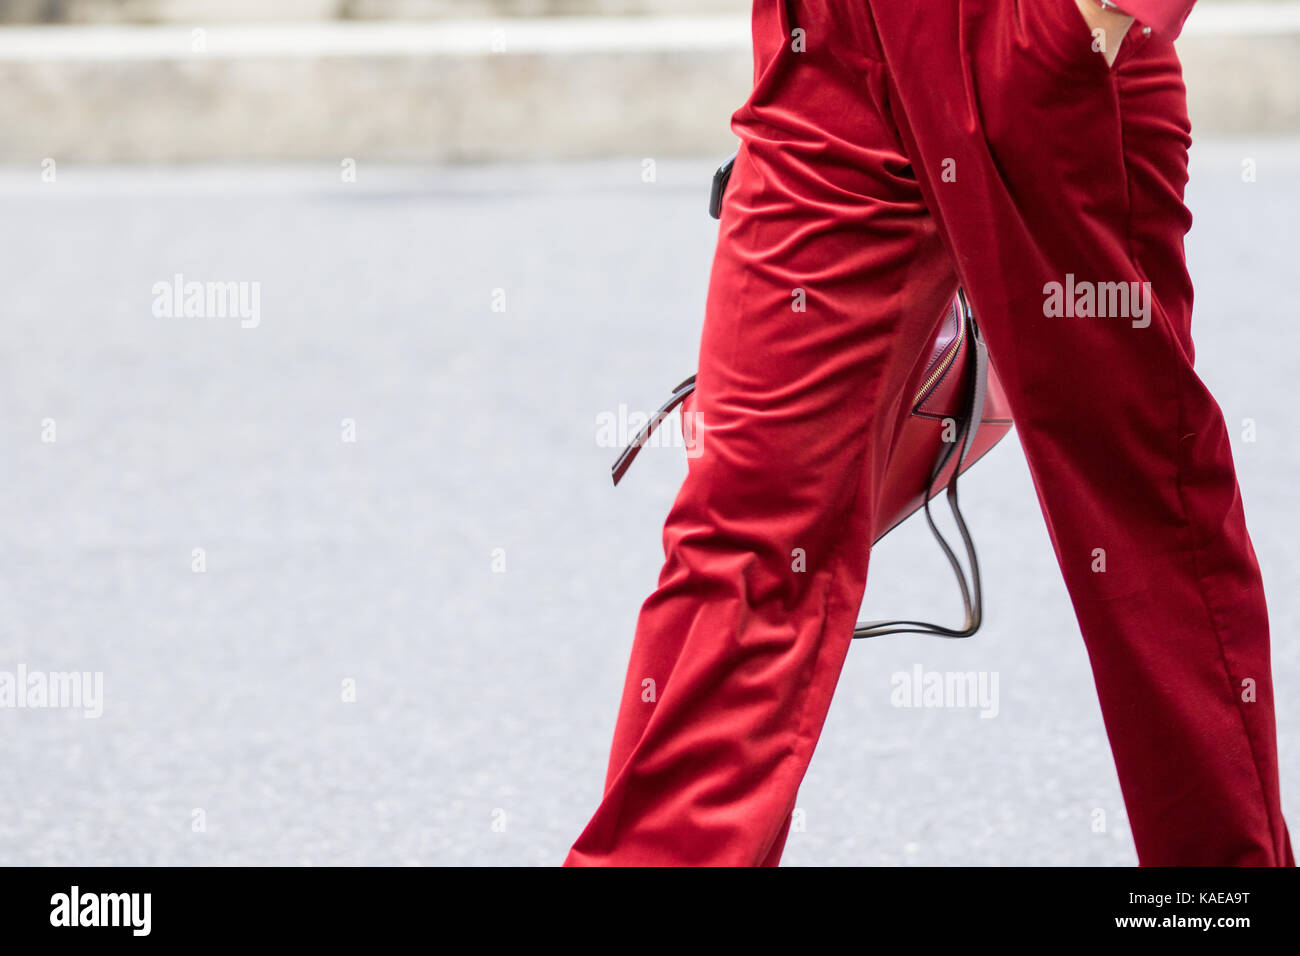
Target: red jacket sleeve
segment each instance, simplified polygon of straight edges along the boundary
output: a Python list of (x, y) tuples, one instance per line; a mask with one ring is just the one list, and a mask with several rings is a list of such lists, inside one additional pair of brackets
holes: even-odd
[(1117, 0), (1116, 5), (1144, 25), (1151, 27), (1153, 32), (1169, 40), (1176, 39), (1196, 0)]

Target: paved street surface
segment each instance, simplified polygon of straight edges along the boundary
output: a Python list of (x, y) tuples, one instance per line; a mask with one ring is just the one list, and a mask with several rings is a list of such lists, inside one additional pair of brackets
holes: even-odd
[[(685, 466), (680, 449), (648, 449), (620, 489), (607, 478), (615, 450), (597, 442), (598, 415), (654, 408), (693, 367), (715, 225), (704, 212), (712, 160), (660, 165), (648, 184), (639, 159), (585, 166), (424, 170), (359, 167), (357, 183), (342, 183), (338, 167), (117, 170), (59, 166), (54, 184), (33, 168), (0, 170), (0, 272), (5, 292), (0, 337), (0, 441), (7, 469), (0, 509), (0, 672), (103, 672), (102, 716), (36, 706), (0, 708), (0, 862), (22, 864), (557, 864), (596, 804), (637, 609), (659, 571), (661, 524)], [(1084, 651), (1014, 437), (971, 472), (962, 494), (985, 563), (987, 626), (969, 643), (899, 636), (855, 645), (800, 800), (803, 828), (789, 839), (786, 864), (1133, 864), (1135, 857)], [(1272, 611), (1285, 798), (1292, 821), (1300, 820), (1300, 510), (1295, 495), (1300, 449), (1293, 412), (1300, 340), (1296, 263), (1300, 250), (1300, 144), (1217, 143), (1194, 147), (1190, 255), (1198, 285), (1198, 364), (1228, 416)], [(945, 568), (922, 523), (908, 523), (875, 553), (867, 615), (957, 617), (954, 594), (921, 587)], [(923, 670), (988, 672), (998, 677), (997, 713), (891, 706), (891, 674)], [(208, 316), (166, 315), (176, 274), (188, 282), (237, 282), (259, 309)], [(1257, 182), (1241, 182), (1245, 158), (1255, 160)]]

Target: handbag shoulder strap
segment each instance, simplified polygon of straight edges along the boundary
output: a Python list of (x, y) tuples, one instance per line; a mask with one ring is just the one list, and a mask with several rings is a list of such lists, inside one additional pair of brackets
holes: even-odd
[[(925, 495), (924, 512), (931, 531), (953, 570), (960, 590), (964, 611), (963, 625), (955, 628), (914, 620), (859, 622), (854, 629), (854, 638), (861, 639), (899, 633), (916, 633), (949, 638), (966, 638), (976, 633), (982, 623), (982, 587), (977, 552), (958, 502), (958, 480), (983, 417), (988, 378), (988, 351), (973, 315), (962, 296), (963, 318), (967, 325), (967, 340), (974, 348), (974, 366), (969, 397), (958, 425), (958, 439), (945, 445), (931, 471), (930, 486), (942, 474), (952, 456), (957, 454), (957, 461), (946, 487), (946, 497), (963, 545), (970, 571), (969, 580), (955, 552), (935, 523), (930, 507), (930, 495)], [(617, 486), (641, 449), (664, 419), (694, 391), (696, 377), (692, 375), (677, 386), (668, 400), (651, 417), (622, 451), (610, 469), (613, 482)]]
[(959, 426), (958, 439), (946, 445), (938, 457), (931, 475), (931, 484), (944, 470), (953, 454), (957, 454), (957, 461), (946, 487), (946, 497), (964, 547), (970, 570), (969, 584), (965, 572), (953, 549), (935, 524), (930, 507), (929, 486), (924, 500), (924, 513), (931, 531), (953, 570), (960, 590), (964, 611), (964, 623), (958, 628), (911, 620), (858, 622), (853, 637), (859, 639), (899, 633), (916, 633), (949, 638), (966, 638), (976, 633), (982, 623), (982, 590), (978, 558), (974, 543), (959, 506), (957, 488), (963, 465), (972, 447), (983, 416), (988, 380), (988, 350), (963, 294), (959, 293), (969, 341), (974, 349), (974, 364), (970, 394)]

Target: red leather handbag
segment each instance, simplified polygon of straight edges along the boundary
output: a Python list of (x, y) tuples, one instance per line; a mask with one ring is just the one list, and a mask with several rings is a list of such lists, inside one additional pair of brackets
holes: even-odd
[[(887, 464), (873, 535), (873, 544), (920, 509), (957, 577), (966, 617), (960, 629), (911, 620), (858, 622), (853, 637), (863, 638), (895, 633), (921, 633), (952, 638), (973, 636), (982, 622), (982, 590), (976, 550), (957, 501), (957, 478), (1004, 437), (1013, 425), (1006, 398), (964, 293), (959, 288), (945, 315), (929, 350), (928, 361), (919, 362), (906, 387), (913, 399), (905, 408), (906, 417)], [(612, 467), (613, 482), (617, 485), (655, 429), (678, 406), (688, 402), (696, 384), (693, 375), (676, 387), (668, 401), (656, 412), (622, 452)], [(969, 582), (958, 558), (933, 521), (929, 500), (944, 490), (970, 566)], [(733, 157), (716, 173), (710, 211), (718, 219)]]

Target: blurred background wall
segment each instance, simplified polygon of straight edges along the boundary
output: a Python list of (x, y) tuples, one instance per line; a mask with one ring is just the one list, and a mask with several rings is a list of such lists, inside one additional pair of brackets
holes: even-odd
[[(728, 118), (747, 93), (750, 67), (748, 0), (100, 0), (7, 0), (0, 8), (0, 161), (27, 163), (49, 157), (100, 162), (271, 160), (483, 161), (718, 154), (731, 148)], [(1201, 0), (1180, 41), (1197, 135), (1300, 133), (1300, 0)]]
[(748, 8), (748, 0), (268, 0), (120, 0), (9, 0), (0, 16), (13, 22), (115, 23), (184, 22), (195, 19), (226, 20), (425, 18), (429, 17), (609, 15), (642, 15), (734, 11)]

